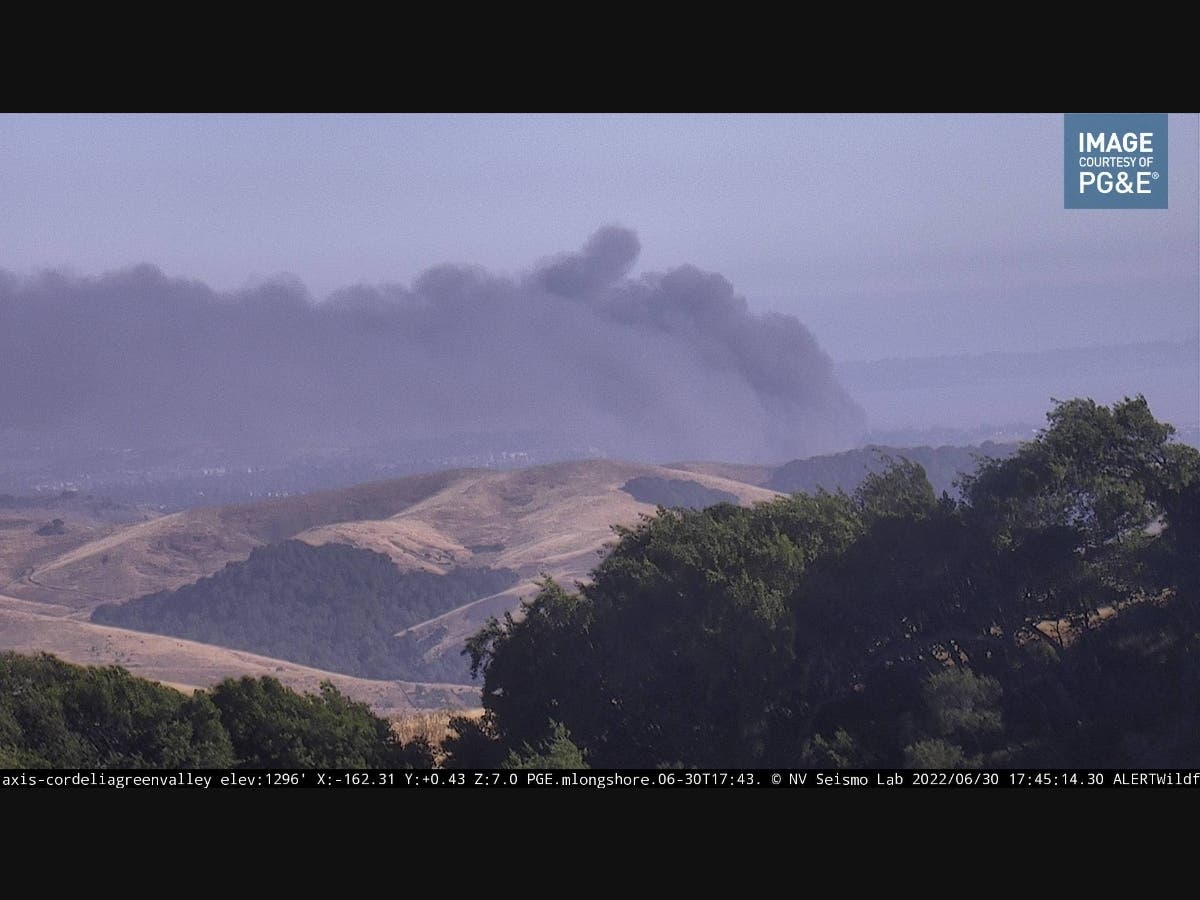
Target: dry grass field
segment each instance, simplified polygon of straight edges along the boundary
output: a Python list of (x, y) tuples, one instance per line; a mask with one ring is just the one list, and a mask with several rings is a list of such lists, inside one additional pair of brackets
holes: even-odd
[(451, 718), (459, 716), (471, 719), (479, 719), (485, 711), (480, 707), (473, 708), (425, 710), (392, 716), (392, 730), (402, 742), (406, 743), (419, 738), (425, 739), (434, 750), (435, 763), (441, 765), (446, 755), (441, 749), (442, 742), (451, 735), (449, 724)]
[[(463, 640), (490, 617), (514, 609), (537, 589), (533, 581), (545, 573), (568, 584), (585, 579), (612, 538), (612, 525), (632, 525), (655, 509), (620, 489), (629, 479), (641, 476), (686, 480), (735, 495), (742, 504), (771, 499), (775, 492), (703, 472), (602, 460), (553, 464), (517, 471), (457, 470), (249, 504), (195, 509), (164, 516), (126, 508), (105, 518), (69, 504), (33, 509), (0, 507), (0, 649), (52, 653), (77, 663), (122, 665), (141, 675), (184, 687), (204, 687), (232, 675), (274, 675), (293, 687), (314, 691), (324, 678), (384, 713), (434, 706), (459, 707), (477, 702), (477, 691), (461, 686), (403, 684), (351, 678), (245, 652), (92, 624), (87, 618), (94, 606), (185, 585), (246, 557), (256, 546), (295, 537), (313, 544), (342, 543), (387, 554), (399, 568), (444, 572), (456, 565), (506, 567), (517, 571), (522, 581), (503, 593), (480, 599), (408, 630), (445, 629), (434, 652), (458, 653)], [(62, 534), (36, 533), (51, 518), (63, 519)]]
[(325, 671), (251, 653), (175, 638), (98, 625), (75, 617), (79, 614), (68, 607), (34, 602), (0, 595), (0, 650), (27, 653), (47, 652), (73, 663), (89, 665), (120, 665), (135, 674), (187, 690), (209, 687), (228, 677), (271, 676), (297, 690), (315, 693), (326, 679), (352, 698), (370, 704), (378, 713), (389, 716), (404, 715), (426, 707), (455, 709), (478, 704), (478, 692), (469, 686), (424, 684), (363, 679)]
[[(683, 477), (680, 470), (611, 461), (557, 463), (519, 471), (457, 470), (243, 505), (194, 509), (127, 525), (67, 524), (68, 534), (45, 538), (34, 535), (34, 518), (25, 513), (7, 529), (0, 519), (0, 580), (0, 590), (11, 596), (89, 609), (103, 602), (126, 599), (187, 584), (216, 571), (229, 562), (245, 559), (255, 546), (294, 537), (316, 544), (337, 542), (386, 553), (401, 568), (442, 572), (455, 565), (504, 566), (532, 578), (542, 571), (567, 580), (584, 577), (596, 562), (596, 553), (611, 537), (611, 525), (636, 523), (638, 516), (654, 509), (620, 490), (634, 476)], [(774, 492), (707, 474), (687, 472), (688, 479), (709, 488), (732, 493), (745, 503), (776, 497)]]

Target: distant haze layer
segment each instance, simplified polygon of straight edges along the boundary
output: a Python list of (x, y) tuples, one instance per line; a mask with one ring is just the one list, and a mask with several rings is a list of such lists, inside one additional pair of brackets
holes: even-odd
[(835, 379), (831, 362), (804, 325), (788, 314), (753, 314), (725, 277), (690, 266), (629, 278), (640, 247), (633, 231), (611, 226), (596, 232), (581, 250), (541, 262), (514, 276), (453, 264), (429, 269), (410, 285), (355, 286), (336, 293), (318, 305), (297, 280), (279, 279), (236, 293), (220, 293), (199, 282), (174, 279), (147, 265), (87, 279), (54, 272), (23, 280), (0, 271), (0, 425), (34, 433), (68, 432), (130, 447), (193, 440), (286, 450), (309, 444), (350, 445), (461, 433), (532, 431), (569, 437), (605, 453), (645, 459), (781, 460), (851, 446), (864, 429), (864, 414)]
[(1145, 395), (1157, 417), (1185, 429), (1200, 425), (1200, 342), (1194, 334), (1181, 340), (1020, 353), (994, 353), (975, 356), (950, 356), (840, 363), (834, 367), (840, 381), (864, 407), (872, 428), (879, 430), (955, 426), (960, 432), (986, 425), (1039, 425), (1052, 400), (1086, 396), (1107, 404), (1140, 394)]

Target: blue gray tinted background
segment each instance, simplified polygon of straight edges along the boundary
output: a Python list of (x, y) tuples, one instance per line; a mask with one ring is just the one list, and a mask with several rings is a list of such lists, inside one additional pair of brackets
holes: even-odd
[[(874, 428), (1040, 420), (1052, 396), (1090, 392), (1102, 401), (1144, 390), (1161, 416), (1192, 425), (1199, 419), (1195, 344), (1200, 333), (1200, 204), (1197, 115), (1170, 116), (1170, 210), (1072, 212), (1063, 209), (1063, 116), (621, 116), (0, 116), (0, 262), (10, 294), (32, 304), (29, 286), (50, 269), (68, 275), (67, 293), (105, 273), (149, 262), (171, 280), (198, 280), (221, 302), (238, 303), (272, 285), (292, 301), (320, 304), (361, 284), (380, 297), (454, 295), (443, 282), (424, 294), (415, 288), (430, 268), (446, 262), (478, 267), (509, 285), (510, 321), (534, 329), (542, 306), (518, 298), (559, 253), (579, 250), (602, 225), (630, 228), (641, 246), (586, 291), (603, 292), (605, 339), (622, 340), (612, 304), (645, 273), (671, 272), (686, 264), (724, 277), (733, 291), (698, 289), (722, 315), (745, 315), (732, 330), (673, 326), (669, 354), (683, 380), (736, 363), (742, 382), (704, 385), (722, 415), (749, 399), (790, 425), (810, 417), (830, 433), (812, 448), (845, 443)], [(847, 417), (819, 365), (742, 372), (765, 354), (809, 353), (798, 331), (772, 351), (763, 342), (765, 312), (797, 318), (835, 363), (834, 374), (865, 415)], [(664, 405), (676, 404), (679, 431), (703, 408), (703, 397), (659, 368), (622, 386), (631, 393), (650, 381)], [(709, 456), (796, 453), (810, 445), (779, 439), (763, 424), (763, 440), (748, 442), (714, 433)], [(633, 363), (584, 346), (584, 361), (546, 360), (546, 368), (595, 365), (597, 374)], [(644, 454), (705, 451), (708, 444), (667, 438), (635, 449)], [(799, 406), (779, 412), (772, 398), (801, 382), (816, 385)], [(284, 359), (301, 383), (323, 351), (314, 349)], [(569, 342), (576, 331), (563, 315), (548, 313), (553, 342)], [(599, 410), (597, 416), (661, 418), (648, 408)], [(346, 402), (341, 391), (315, 385), (312, 402)], [(468, 303), (457, 325), (493, 322)], [(643, 321), (633, 342), (641, 355), (655, 346)], [(533, 348), (500, 327), (516, 354)], [(32, 385), (3, 391), (35, 403)], [(353, 329), (334, 329), (347, 355)], [(197, 341), (233, 325), (199, 327)], [(287, 330), (273, 319), (262, 327), (276, 336)], [(577, 402), (574, 394), (561, 400), (562, 416)], [(149, 316), (143, 305), (120, 315)], [(380, 413), (364, 400), (362, 416)]]

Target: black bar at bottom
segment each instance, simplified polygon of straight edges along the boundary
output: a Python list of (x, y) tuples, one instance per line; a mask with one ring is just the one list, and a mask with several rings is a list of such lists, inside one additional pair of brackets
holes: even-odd
[(722, 790), (836, 788), (995, 788), (1042, 789), (1049, 788), (1200, 787), (1200, 765), (1195, 770), (1159, 769), (933, 770), (746, 770), (728, 769), (696, 770), (283, 770), (0, 770), (0, 789), (40, 788), (193, 789), (250, 788), (273, 790), (286, 788), (401, 789), (413, 790), (463, 789), (568, 788), (591, 790), (642, 788), (681, 788)]

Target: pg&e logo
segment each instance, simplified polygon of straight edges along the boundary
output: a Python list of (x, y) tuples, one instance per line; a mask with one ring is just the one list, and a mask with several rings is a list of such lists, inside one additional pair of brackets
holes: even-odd
[(1168, 209), (1167, 114), (1066, 114), (1064, 128), (1064, 208), (1069, 209)]

